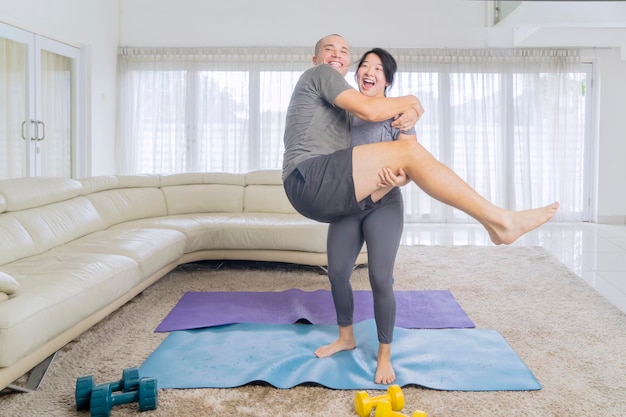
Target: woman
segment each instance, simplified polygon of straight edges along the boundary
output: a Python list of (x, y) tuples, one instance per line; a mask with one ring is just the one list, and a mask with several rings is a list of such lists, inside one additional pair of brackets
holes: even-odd
[[(391, 384), (396, 378), (391, 362), (391, 346), (396, 313), (396, 304), (392, 284), (392, 274), (402, 232), (404, 211), (402, 195), (398, 187), (409, 182), (409, 178), (402, 172), (396, 177), (389, 170), (381, 179), (381, 188), (365, 201), (371, 208), (360, 213), (346, 216), (329, 224), (327, 243), (328, 263), (328, 273), (339, 326), (339, 337), (335, 342), (318, 348), (314, 353), (319, 357), (329, 356), (340, 351), (354, 349), (356, 345), (353, 330), (352, 316), (354, 307), (350, 278), (353, 267), (363, 243), (367, 242), (369, 279), (373, 294), (375, 318), (379, 342), (378, 361), (375, 382), (381, 384)], [(374, 48), (363, 55), (357, 67), (356, 80), (361, 93), (371, 97), (385, 97), (387, 89), (391, 87), (397, 67), (395, 59), (384, 49)], [(366, 122), (352, 116), (350, 129), (352, 146), (390, 140), (417, 140), (414, 129), (404, 132), (391, 126), (391, 120), (378, 123)]]

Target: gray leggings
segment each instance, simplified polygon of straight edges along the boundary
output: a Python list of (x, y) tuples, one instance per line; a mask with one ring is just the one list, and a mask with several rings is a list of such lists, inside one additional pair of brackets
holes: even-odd
[(365, 241), (367, 245), (369, 278), (373, 295), (374, 311), (379, 343), (391, 343), (393, 339), (393, 331), (396, 315), (396, 302), (393, 290), (393, 270), (403, 228), (404, 207), (400, 189), (396, 188), (390, 192), (372, 207), (357, 214), (348, 215), (329, 224), (327, 241), (328, 263), (328, 273), (339, 326), (347, 326), (353, 323), (354, 302), (350, 278), (357, 257)]

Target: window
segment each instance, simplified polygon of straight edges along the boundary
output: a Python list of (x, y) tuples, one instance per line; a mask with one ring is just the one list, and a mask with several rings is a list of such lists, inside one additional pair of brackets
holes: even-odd
[[(577, 221), (586, 220), (589, 184), (585, 184), (585, 170), (588, 165), (588, 132), (590, 64), (580, 64), (576, 51), (562, 50), (433, 51), (390, 49), (398, 61), (400, 69), (390, 95), (416, 94), (427, 110), (416, 127), (419, 139), (433, 155), (451, 168), (487, 199), (501, 206), (518, 209), (548, 204), (556, 199), (562, 203), (556, 220)], [(282, 167), (284, 121), (291, 93), (300, 73), (310, 66), (311, 54), (310, 48), (155, 49), (127, 48), (120, 51), (120, 97), (119, 172), (124, 173), (155, 173), (209, 171), (239, 172)], [(469, 216), (435, 201), (412, 184), (403, 188), (407, 221), (436, 222), (467, 222)], [(351, 83), (355, 76), (349, 73), (347, 78)], [(355, 60), (361, 52), (353, 51)]]

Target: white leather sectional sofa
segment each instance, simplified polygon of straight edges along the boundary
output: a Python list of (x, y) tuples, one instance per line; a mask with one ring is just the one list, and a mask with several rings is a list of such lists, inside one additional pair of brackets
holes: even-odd
[[(0, 181), (0, 389), (8, 387), (59, 349), (125, 303), (181, 263), (202, 260), (249, 260), (274, 261), (325, 266), (327, 225), (306, 219), (295, 212), (284, 194), (279, 170), (265, 170), (241, 174), (219, 173), (198, 173), (163, 175), (105, 176), (75, 180), (64, 178), (25, 178)], [(364, 248), (357, 262), (364, 263), (367, 255)]]

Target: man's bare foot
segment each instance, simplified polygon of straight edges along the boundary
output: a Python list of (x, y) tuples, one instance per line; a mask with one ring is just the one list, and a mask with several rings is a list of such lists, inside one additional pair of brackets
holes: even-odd
[(352, 342), (348, 341), (344, 341), (340, 339), (338, 339), (330, 344), (322, 346), (315, 350), (314, 354), (319, 358), (331, 356), (339, 352), (347, 350), (352, 350), (356, 348), (356, 344), (353, 340)]
[(315, 350), (314, 354), (319, 358), (326, 357), (333, 355), (338, 352), (348, 350), (352, 350), (356, 348), (356, 343), (354, 335), (354, 330), (352, 325), (347, 326), (339, 326), (339, 336), (337, 340), (330, 344), (322, 346)]
[(380, 344), (379, 349), (377, 361), (377, 368), (375, 376), (375, 383), (380, 384), (390, 384), (394, 382), (396, 377), (395, 372), (393, 369), (391, 361), (391, 355), (390, 344)]
[(493, 243), (497, 245), (504, 244), (509, 245), (523, 235), (537, 228), (550, 220), (557, 211), (560, 203), (556, 202), (553, 204), (539, 208), (520, 211), (506, 211), (501, 221), (497, 224), (493, 224), (489, 226), (485, 226)]

